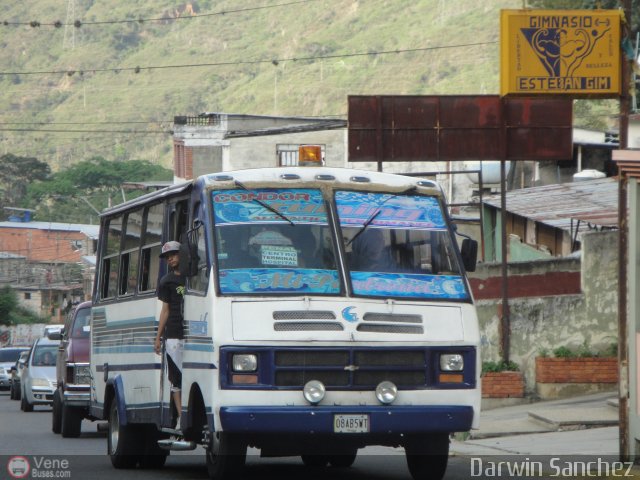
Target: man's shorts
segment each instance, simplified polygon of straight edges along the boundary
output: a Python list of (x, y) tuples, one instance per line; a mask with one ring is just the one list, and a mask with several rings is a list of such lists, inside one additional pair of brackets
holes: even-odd
[(166, 340), (166, 349), (168, 368), (168, 375), (171, 386), (171, 392), (177, 392), (181, 390), (182, 376), (182, 363), (184, 344), (184, 339), (175, 339), (171, 338)]

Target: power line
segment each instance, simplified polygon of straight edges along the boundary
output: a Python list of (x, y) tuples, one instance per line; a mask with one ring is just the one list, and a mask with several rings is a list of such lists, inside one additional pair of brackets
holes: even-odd
[(317, 1), (318, 0), (298, 0), (290, 2), (263, 6), (224, 10), (217, 12), (198, 14), (194, 14), (187, 16), (167, 16), (156, 18), (145, 18), (118, 20), (92, 21), (83, 22), (79, 20), (70, 23), (58, 21), (48, 23), (35, 20), (24, 22), (15, 22), (3, 21), (1, 25), (8, 26), (29, 26), (36, 28), (45, 26), (50, 27), (60, 28), (64, 26), (71, 26), (78, 28), (89, 25), (129, 24), (135, 23), (140, 24), (147, 22), (162, 22), (182, 20), (189, 20), (197, 18), (220, 16), (237, 13), (289, 6)]
[(167, 65), (143, 66), (112, 68), (82, 69), (76, 70), (36, 71), (12, 72), (0, 72), (0, 76), (13, 75), (42, 75), (65, 74), (71, 77), (78, 72), (81, 76), (85, 73), (114, 72), (116, 73), (128, 71), (139, 73), (144, 70), (150, 71), (154, 70), (209, 67), (224, 66), (249, 65), (267, 64), (270, 63), (276, 66), (283, 62), (300, 62), (346, 58), (420, 52), (456, 48), (463, 48), (488, 45), (498, 43), (498, 40), (491, 41), (417, 48), (362, 52), (302, 57), (295, 57), (258, 60), (248, 60), (220, 62)]
[(156, 135), (158, 134), (163, 135), (172, 134), (172, 131), (153, 131), (131, 130), (84, 130), (58, 129), (12, 128), (0, 128), (0, 132), (25, 132), (48, 133), (98, 133), (103, 134), (108, 133), (138, 135)]
[(24, 122), (0, 122), (0, 125), (109, 125), (140, 124), (149, 125), (147, 124), (152, 124), (173, 123), (173, 119), (169, 120), (162, 120), (140, 121), (107, 121), (91, 122), (87, 121), (81, 122), (46, 122), (42, 121)]

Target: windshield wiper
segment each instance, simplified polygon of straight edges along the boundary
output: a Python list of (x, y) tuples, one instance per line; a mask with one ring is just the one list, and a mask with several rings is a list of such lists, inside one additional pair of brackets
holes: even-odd
[[(296, 224), (290, 219), (273, 207), (267, 204), (256, 198), (252, 198), (252, 201), (254, 201), (266, 209), (270, 211), (289, 223), (293, 226)], [(235, 180), (235, 185), (241, 188), (246, 191), (250, 191), (246, 186), (239, 181)]]
[(376, 209), (374, 213), (365, 221), (360, 229), (347, 243), (346, 246), (349, 246), (358, 236), (364, 232), (377, 216), (381, 213), (381, 209), (384, 204), (388, 201), (401, 195), (405, 195), (416, 190), (417, 186), (413, 186), (401, 192), (391, 195), (382, 202), (380, 204)]

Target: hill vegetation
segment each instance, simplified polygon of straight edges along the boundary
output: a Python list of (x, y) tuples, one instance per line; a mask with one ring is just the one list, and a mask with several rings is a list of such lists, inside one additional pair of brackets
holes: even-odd
[[(142, 159), (170, 168), (172, 157), (171, 129), (174, 115), (193, 115), (206, 111), (270, 115), (345, 116), (349, 94), (496, 94), (499, 88), (499, 9), (523, 8), (523, 0), (256, 0), (248, 3), (235, 0), (195, 0), (180, 4), (166, 0), (146, 0), (138, 2), (98, 2), (94, 0), (40, 0), (36, 2), (15, 2), (4, 5), (0, 20), (0, 139), (0, 154), (35, 157), (49, 164), (54, 172), (96, 156), (112, 160)], [(612, 101), (599, 101), (584, 112), (584, 123), (605, 127)]]

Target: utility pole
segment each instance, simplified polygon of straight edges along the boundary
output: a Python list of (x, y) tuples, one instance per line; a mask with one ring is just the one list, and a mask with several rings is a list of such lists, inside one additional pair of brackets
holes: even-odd
[[(629, 404), (629, 371), (627, 313), (627, 289), (628, 281), (627, 277), (628, 247), (628, 228), (627, 213), (628, 179), (626, 174), (620, 170), (619, 181), (619, 204), (618, 221), (619, 236), (618, 249), (619, 253), (618, 278), (618, 349), (619, 371), (619, 455), (622, 461), (629, 461), (629, 416), (628, 412)], [(625, 151), (628, 147), (628, 136), (630, 104), (630, 63), (623, 53), (621, 57), (621, 83), (619, 134), (619, 149)], [(622, 0), (624, 16), (629, 35), (632, 16), (631, 0)]]
[(75, 46), (75, 28), (76, 28), (74, 24), (75, 20), (75, 0), (68, 0), (67, 13), (65, 24), (65, 28), (63, 40), (63, 49), (70, 47), (73, 50)]

